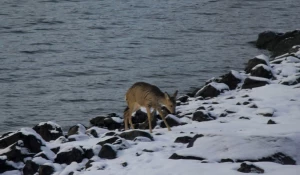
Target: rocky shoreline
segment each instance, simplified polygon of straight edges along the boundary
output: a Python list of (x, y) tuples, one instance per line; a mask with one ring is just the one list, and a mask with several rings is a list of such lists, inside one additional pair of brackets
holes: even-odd
[(51, 174), (69, 175), (82, 174), (90, 175), (97, 174), (168, 174), (197, 174), (201, 171), (208, 174), (229, 174), (241, 172), (248, 173), (283, 174), (297, 174), (300, 170), (300, 151), (299, 124), (300, 100), (300, 45), (300, 31), (295, 31), (285, 33), (267, 32), (260, 33), (256, 43), (257, 48), (267, 49), (272, 52), (272, 59), (265, 55), (260, 55), (250, 59), (243, 71), (232, 70), (228, 73), (219, 77), (208, 80), (205, 85), (177, 99), (177, 115), (167, 115), (167, 121), (172, 128), (172, 132), (167, 132), (164, 124), (157, 114), (151, 126), (156, 126), (152, 135), (148, 131), (147, 115), (142, 111), (137, 111), (132, 119), (137, 130), (123, 131), (123, 118), (113, 113), (96, 117), (90, 120), (90, 128), (78, 123), (65, 132), (57, 123), (49, 121), (40, 123), (32, 128), (22, 128), (18, 131), (5, 133), (0, 138), (0, 174), (46, 175)]

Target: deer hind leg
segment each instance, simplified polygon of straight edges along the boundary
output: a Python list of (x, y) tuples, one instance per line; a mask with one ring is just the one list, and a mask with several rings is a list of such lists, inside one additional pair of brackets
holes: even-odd
[(168, 131), (171, 131), (171, 129), (167, 122), (165, 118), (165, 116), (162, 111), (161, 109), (157, 109), (166, 126), (168, 129)]

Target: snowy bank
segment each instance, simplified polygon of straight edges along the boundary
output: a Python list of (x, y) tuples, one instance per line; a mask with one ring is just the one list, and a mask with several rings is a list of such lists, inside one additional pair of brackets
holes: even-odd
[(11, 175), (9, 174), (40, 175), (52, 174), (59, 175), (88, 175), (109, 174), (124, 175), (141, 174), (145, 175), (168, 174), (177, 175), (212, 174), (216, 175), (221, 174), (262, 173), (272, 175), (298, 175), (300, 171), (300, 99), (300, 47), (295, 46), (288, 53), (271, 59), (264, 55), (259, 55), (248, 61), (245, 70), (241, 71), (232, 70), (218, 78), (213, 78), (194, 92), (178, 98), (177, 103), (177, 115), (167, 115), (167, 121), (172, 128), (171, 132), (167, 131), (160, 117), (156, 115), (151, 126), (156, 126), (151, 135), (148, 131), (147, 115), (142, 111), (137, 111), (132, 118), (137, 130), (123, 131), (123, 118), (113, 113), (106, 116), (99, 116), (90, 120), (91, 126), (87, 127), (80, 124), (73, 126), (67, 131), (63, 131), (57, 123), (51, 121), (39, 123), (32, 128), (23, 128), (17, 131), (4, 134), (0, 138), (0, 174)]

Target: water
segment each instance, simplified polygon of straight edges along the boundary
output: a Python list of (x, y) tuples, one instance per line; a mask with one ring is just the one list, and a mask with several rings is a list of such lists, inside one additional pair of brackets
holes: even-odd
[(121, 115), (125, 105), (124, 96), (127, 89), (136, 81), (145, 81), (159, 86), (162, 90), (172, 93), (178, 88), (180, 94), (184, 94), (194, 87), (199, 87), (209, 78), (227, 73), (231, 69), (240, 70), (244, 68), (244, 64), (252, 57), (263, 52), (254, 48), (249, 42), (256, 39), (258, 33), (267, 30), (286, 31), (298, 28), (299, 0), (199, 0), (143, 0), (139, 1), (129, 0), (116, 1), (104, 0), (1, 0), (0, 6), (0, 133), (25, 126), (32, 126), (43, 121), (54, 120), (65, 128), (77, 123), (88, 124), (89, 119), (96, 116), (113, 112)]

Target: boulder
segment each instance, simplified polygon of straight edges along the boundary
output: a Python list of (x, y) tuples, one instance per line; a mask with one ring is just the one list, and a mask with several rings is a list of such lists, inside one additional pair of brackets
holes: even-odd
[(241, 164), (239, 169), (236, 170), (243, 173), (257, 173), (259, 174), (264, 173), (264, 170), (252, 164), (243, 163)]
[[(168, 114), (170, 115), (168, 115), (165, 117), (166, 121), (170, 127), (178, 126), (180, 125), (184, 125), (187, 123), (181, 122), (181, 120), (179, 118), (174, 115)], [(160, 127), (162, 128), (166, 128), (166, 126), (164, 122), (163, 121), (160, 123)]]
[(284, 153), (279, 152), (274, 154), (273, 154), (269, 156), (263, 157), (255, 160), (255, 159), (236, 160), (236, 162), (247, 162), (245, 161), (252, 162), (272, 162), (284, 165), (296, 165), (296, 161), (292, 158), (289, 156), (284, 154)]
[(270, 79), (273, 77), (273, 72), (272, 74), (271, 68), (263, 64), (259, 64), (257, 65), (253, 68), (251, 69), (250, 74), (252, 76), (260, 77)]
[(67, 147), (69, 148), (65, 148), (59, 151), (54, 160), (55, 163), (63, 164), (67, 164), (68, 165), (72, 163), (72, 162), (76, 162), (79, 163), (83, 160), (84, 156), (84, 151), (79, 147)]
[(292, 47), (296, 45), (300, 45), (300, 30), (294, 30), (294, 31), (283, 33), (278, 33), (271, 31), (267, 31), (260, 33), (256, 42), (256, 46), (259, 48), (264, 49), (266, 49), (272, 52), (272, 57), (275, 57), (283, 54), (288, 52)]
[(184, 103), (188, 102), (189, 96), (187, 95), (183, 95), (185, 96), (181, 96), (176, 100), (178, 100), (182, 103)]
[(168, 158), (171, 159), (176, 159), (174, 160), (182, 159), (197, 160), (201, 160), (199, 161), (205, 160), (205, 159), (201, 157), (191, 156), (182, 156), (175, 153), (173, 154)]
[(260, 49), (264, 49), (273, 50), (273, 48), (276, 42), (275, 43), (276, 39), (280, 36), (278, 35), (282, 35), (281, 33), (277, 33), (272, 31), (267, 31), (260, 33), (258, 36), (258, 38), (256, 42), (256, 47)]
[(121, 133), (120, 135), (119, 133), (119, 136), (127, 140), (133, 140), (137, 137), (144, 137), (148, 138), (152, 141), (154, 141), (154, 140), (153, 136), (149, 133), (144, 131), (138, 130), (129, 130), (131, 131), (126, 131)]
[(184, 136), (180, 137), (177, 137), (174, 142), (177, 143), (181, 143), (185, 144), (190, 142), (192, 139), (192, 137), (188, 136)]
[(100, 151), (98, 156), (101, 158), (108, 159), (115, 159), (117, 156), (117, 154), (115, 150), (112, 146), (113, 145), (106, 144), (104, 145), (103, 145)]
[(22, 146), (26, 148), (32, 153), (36, 153), (41, 152), (41, 147), (44, 146), (45, 146), (45, 142), (33, 129), (29, 128), (22, 128), (22, 129), (14, 133), (11, 133), (0, 139), (0, 149), (2, 149), (7, 147), (21, 140), (23, 145), (25, 146)]
[(76, 124), (78, 125), (75, 125), (69, 128), (67, 136), (68, 134), (68, 136), (80, 134), (85, 134), (86, 130), (86, 127), (85, 126), (81, 124)]
[(19, 141), (13, 144), (2, 151), (1, 150), (0, 156), (6, 156), (7, 160), (14, 161), (14, 162), (18, 162), (23, 161), (24, 158), (29, 157), (31, 157), (35, 154), (33, 153), (29, 153), (31, 152), (27, 149), (29, 148), (24, 147), (24, 144), (22, 140), (19, 140)]
[(249, 77), (247, 78), (246, 78), (242, 86), (242, 89), (250, 89), (258, 87), (264, 86), (270, 83), (269, 82), (267, 79), (259, 78)]
[(201, 134), (196, 134), (189, 142), (187, 146), (187, 148), (193, 147), (195, 141), (199, 138), (203, 137), (205, 135)]
[(55, 123), (50, 121), (46, 122), (44, 122), (40, 123), (32, 128), (46, 141), (55, 140), (61, 136), (63, 136), (63, 132), (61, 127)]
[(271, 120), (268, 120), (267, 124), (278, 124), (276, 122), (270, 119)]
[(52, 165), (44, 164), (46, 165), (40, 165), (39, 168), (38, 174), (41, 175), (52, 175), (53, 174), (55, 169), (54, 168)]
[(212, 116), (207, 112), (203, 110), (199, 110), (201, 111), (196, 111), (193, 115), (192, 120), (195, 121), (201, 122), (206, 121), (215, 120), (216, 118)]
[(102, 146), (107, 143), (111, 144), (118, 140), (120, 137), (114, 136), (109, 138), (108, 138), (105, 140), (98, 142), (97, 145), (101, 145)]
[(140, 110), (138, 110), (134, 113), (136, 114), (132, 116), (132, 120), (133, 124), (143, 123), (144, 122), (148, 121), (148, 118), (146, 113)]
[(38, 172), (39, 166), (40, 165), (31, 160), (27, 160), (23, 169), (23, 175), (32, 175)]
[(195, 97), (200, 96), (202, 96), (204, 98), (210, 97), (214, 97), (218, 96), (218, 95), (226, 90), (229, 90), (229, 88), (226, 84), (222, 83), (210, 82), (212, 83), (210, 83), (199, 90), (195, 95)]
[(123, 119), (118, 116), (117, 115), (113, 113), (106, 116), (99, 116), (94, 118), (90, 120), (90, 124), (93, 126), (97, 126), (103, 128), (105, 128), (110, 130), (121, 129), (123, 125)]
[(267, 117), (272, 117), (275, 112), (275, 109), (270, 107), (265, 107), (267, 108), (261, 108), (256, 111), (256, 112), (257, 115), (261, 115)]
[(231, 71), (227, 74), (221, 76), (217, 81), (218, 83), (222, 83), (226, 84), (229, 88), (231, 90), (236, 89), (238, 85), (241, 81), (241, 77), (239, 73), (235, 71), (231, 70), (233, 71)]
[(0, 158), (0, 168), (1, 166), (0, 170), (0, 174), (5, 172), (8, 171), (16, 170), (19, 169), (13, 166), (9, 163), (8, 164), (7, 160), (1, 157)]
[(256, 57), (249, 60), (246, 66), (245, 71), (246, 73), (250, 73), (252, 69), (256, 66), (260, 64), (267, 65), (269, 64), (267, 62), (268, 58), (264, 55), (258, 55), (260, 56), (256, 56)]

